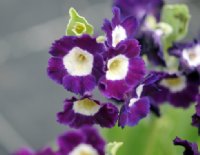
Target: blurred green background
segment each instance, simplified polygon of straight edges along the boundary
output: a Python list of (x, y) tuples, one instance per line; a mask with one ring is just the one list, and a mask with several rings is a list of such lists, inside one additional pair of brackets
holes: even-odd
[(158, 118), (152, 114), (148, 117), (140, 122), (137, 126), (132, 128), (126, 127), (123, 129), (116, 127), (110, 130), (106, 129), (101, 130), (109, 142), (116, 141), (124, 143), (120, 149), (117, 155), (123, 155), (128, 154), (135, 155), (133, 154), (142, 155), (182, 155), (184, 149), (182, 147), (173, 145), (173, 140), (177, 136), (183, 139), (186, 139), (191, 141), (200, 143), (200, 139), (197, 129), (191, 126), (191, 117), (194, 113), (194, 106), (189, 109), (185, 110), (181, 109), (178, 109), (166, 104), (162, 106), (161, 110), (162, 112), (162, 117)]

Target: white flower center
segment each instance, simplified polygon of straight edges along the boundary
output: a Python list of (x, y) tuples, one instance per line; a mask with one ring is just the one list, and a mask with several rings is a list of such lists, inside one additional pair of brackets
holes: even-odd
[(181, 77), (171, 78), (165, 79), (160, 82), (160, 86), (161, 85), (167, 88), (172, 92), (174, 93), (182, 91), (187, 85), (186, 84), (186, 78), (183, 76), (179, 76)]
[(121, 54), (119, 55), (114, 57), (109, 60), (108, 59), (107, 67), (108, 69), (106, 73), (106, 79), (111, 80), (121, 80), (125, 78), (127, 74), (128, 70), (129, 61), (127, 57)]
[(79, 113), (87, 116), (92, 116), (98, 112), (100, 108), (100, 105), (98, 104), (94, 101), (87, 98), (74, 102), (73, 109), (75, 113)]
[(142, 85), (139, 85), (136, 89), (137, 98), (131, 98), (129, 103), (129, 107), (130, 107), (136, 102), (139, 100), (143, 91), (144, 84), (140, 84)]
[(80, 144), (72, 150), (69, 154), (70, 155), (98, 155), (98, 153), (96, 149), (92, 146), (88, 144)]
[(183, 50), (183, 51), (182, 55), (185, 60), (187, 61), (188, 65), (192, 67), (196, 67), (200, 65), (200, 45), (198, 45), (192, 48)]
[(91, 74), (93, 66), (93, 55), (89, 53), (89, 52), (78, 47), (75, 47), (71, 50), (70, 50), (68, 54), (63, 57), (63, 63), (66, 69), (70, 75), (75, 76), (86, 76), (90, 74)]
[(117, 44), (121, 41), (126, 39), (127, 37), (126, 31), (125, 30), (122, 26), (118, 25), (119, 26), (116, 26), (114, 30), (112, 32), (112, 46), (115, 47), (116, 47)]

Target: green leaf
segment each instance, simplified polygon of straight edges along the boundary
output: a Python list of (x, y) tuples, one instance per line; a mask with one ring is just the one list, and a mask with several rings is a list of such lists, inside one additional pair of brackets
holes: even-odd
[(200, 138), (198, 135), (198, 130), (191, 125), (191, 121), (192, 121), (191, 117), (194, 113), (194, 105), (187, 109), (175, 108), (168, 104), (164, 104), (161, 108), (161, 112), (162, 116), (159, 118), (152, 115), (142, 120), (137, 126), (133, 127), (126, 127), (122, 129), (116, 126), (110, 129), (101, 129), (108, 142), (109, 141), (120, 141), (124, 143), (123, 147), (117, 152), (117, 155), (179, 155), (183, 154), (183, 147), (178, 147), (173, 145), (173, 139), (177, 136), (182, 137), (180, 138), (186, 139), (193, 142), (197, 142), (200, 146)]
[(110, 142), (112, 143), (108, 143), (106, 147), (106, 155), (116, 155), (116, 154), (118, 150), (123, 144), (122, 142)]
[(170, 38), (169, 38), (171, 42), (180, 40), (184, 38), (187, 35), (188, 29), (190, 18), (191, 17), (187, 5), (183, 4), (177, 4), (173, 5), (165, 5), (163, 9), (162, 16), (162, 22), (168, 23), (173, 29), (173, 33), (171, 33)]
[(79, 15), (77, 11), (73, 8), (70, 8), (69, 11), (70, 19), (66, 29), (66, 35), (81, 36), (79, 35), (86, 34), (93, 35), (93, 33), (94, 29), (92, 25), (88, 23), (86, 19), (82, 16)]

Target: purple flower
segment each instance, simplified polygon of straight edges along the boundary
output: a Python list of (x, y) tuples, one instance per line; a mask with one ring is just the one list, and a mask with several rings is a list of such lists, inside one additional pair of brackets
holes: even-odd
[(130, 16), (134, 16), (137, 20), (141, 22), (145, 17), (147, 15), (151, 15), (155, 16), (159, 21), (160, 18), (161, 10), (163, 6), (164, 3), (163, 0), (112, 0), (115, 2), (113, 2), (114, 4), (112, 5), (119, 7), (122, 13), (122, 17), (124, 18)]
[(60, 148), (58, 152), (61, 153), (58, 155), (87, 155), (105, 155), (104, 148), (105, 150), (105, 142), (100, 136), (96, 130), (90, 127), (84, 127), (79, 130), (71, 131), (65, 134), (61, 135), (58, 139), (58, 143)]
[(138, 84), (138, 82), (142, 79), (145, 74), (146, 69), (144, 61), (139, 57), (140, 51), (140, 47), (137, 40), (126, 40), (121, 42), (115, 47), (117, 48), (110, 48), (107, 53), (106, 70), (106, 75), (101, 78), (99, 82), (99, 88), (102, 93), (108, 98), (113, 98), (119, 100), (123, 100), (125, 94)]
[(180, 63), (180, 68), (187, 72), (191, 72), (197, 70), (199, 73), (200, 71), (200, 40), (194, 40), (193, 42), (183, 43), (175, 43), (172, 48), (169, 49), (170, 54), (174, 55), (175, 56), (179, 59)]
[(120, 112), (119, 121), (119, 126), (123, 127), (127, 125), (130, 126), (134, 126), (138, 124), (140, 120), (144, 118), (149, 114), (150, 110), (151, 110), (157, 114), (158, 115), (160, 115), (159, 108), (152, 103), (151, 100), (151, 95), (150, 97), (148, 93), (146, 95), (144, 92), (144, 88), (147, 87), (151, 86), (155, 86), (155, 83), (161, 79), (165, 74), (163, 72), (159, 72), (151, 71), (146, 77), (140, 81), (140, 84), (134, 88), (132, 94), (127, 99), (125, 103), (122, 107)]
[(192, 117), (192, 125), (198, 128), (199, 132), (200, 135), (200, 93), (197, 97), (196, 111), (196, 112)]
[(49, 77), (58, 83), (64, 86), (64, 88), (74, 93), (83, 95), (93, 90), (102, 74), (103, 74), (103, 59), (101, 55), (104, 51), (104, 45), (96, 42), (96, 38), (92, 38), (88, 35), (84, 35), (80, 37), (70, 36), (66, 36), (56, 41), (53, 44), (49, 52), (53, 57), (50, 58), (47, 70)]
[(13, 154), (16, 155), (60, 155), (57, 153), (52, 151), (52, 149), (48, 148), (43, 149), (37, 152), (35, 152), (28, 148), (23, 148), (18, 151)]
[(106, 127), (110, 128), (114, 126), (118, 118), (118, 108), (112, 104), (110, 103), (100, 103), (99, 101), (95, 100), (90, 97), (84, 97), (81, 99), (79, 99), (79, 100), (74, 97), (71, 99), (69, 99), (65, 100), (64, 111), (60, 112), (57, 114), (58, 120), (61, 124), (65, 124), (70, 126), (71, 127), (79, 128), (80, 127), (85, 125), (89, 125), (98, 124), (102, 127)]
[(115, 7), (113, 9), (114, 18), (113, 16), (112, 21), (111, 23), (109, 20), (105, 19), (102, 29), (105, 31), (107, 38), (107, 45), (111, 47), (116, 47), (118, 43), (124, 40), (131, 38), (133, 38), (133, 35), (136, 30), (137, 26), (137, 22), (135, 18), (133, 17), (129, 17), (121, 21), (120, 16), (120, 12), (119, 8)]
[(156, 87), (152, 86), (151, 85), (144, 88), (144, 93), (149, 95), (151, 97), (151, 101), (157, 104), (161, 104), (167, 101), (172, 105), (176, 107), (181, 107), (185, 108), (189, 107), (192, 102), (194, 102), (198, 93), (199, 78), (198, 74), (194, 73), (188, 75), (180, 74), (168, 74), (158, 81)]
[(148, 31), (143, 31), (139, 34), (137, 38), (141, 45), (141, 55), (147, 55), (148, 60), (154, 65), (160, 65), (165, 66), (166, 64), (164, 59), (163, 48), (161, 41), (162, 41), (161, 35), (158, 34), (156, 30), (155, 31), (151, 30), (146, 30)]
[(199, 155), (200, 153), (198, 151), (198, 147), (196, 143), (192, 143), (187, 141), (188, 140), (183, 140), (177, 137), (176, 138), (174, 141), (174, 144), (177, 145), (183, 146), (185, 148), (185, 152), (184, 150), (183, 155)]
[(133, 126), (137, 125), (140, 120), (147, 116), (150, 110), (150, 105), (148, 97), (141, 97), (141, 94), (143, 90), (143, 83), (136, 88), (136, 95), (132, 97), (129, 99), (127, 99), (124, 106), (122, 106), (120, 113), (118, 125), (122, 127), (123, 129), (126, 125), (129, 126)]
[(20, 149), (20, 150), (13, 154), (14, 155), (87, 155), (105, 155), (105, 151), (104, 153), (105, 147), (105, 142), (101, 137), (97, 131), (97, 130), (88, 126), (86, 126), (78, 130), (76, 130), (70, 131), (58, 137), (58, 149), (54, 151), (51, 150), (53, 149), (47, 148), (43, 149), (36, 152), (32, 151), (31, 149), (25, 148)]

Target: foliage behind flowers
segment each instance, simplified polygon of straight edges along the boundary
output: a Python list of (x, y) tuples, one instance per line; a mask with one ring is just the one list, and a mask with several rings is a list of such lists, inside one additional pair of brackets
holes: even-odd
[[(114, 0), (112, 9), (113, 15), (111, 20), (105, 19), (101, 28), (106, 35), (98, 36), (95, 32), (93, 26), (72, 7), (69, 11), (70, 18), (67, 26), (65, 35), (53, 43), (49, 51), (51, 56), (48, 62), (47, 72), (49, 77), (66, 90), (74, 93), (74, 96), (65, 98), (63, 109), (57, 115), (57, 121), (61, 124), (75, 129), (59, 137), (57, 150), (50, 147), (45, 148), (36, 152), (29, 149), (21, 149), (14, 155), (116, 155), (119, 147), (124, 144), (119, 154), (138, 154), (151, 155), (168, 154), (172, 155), (178, 153), (171, 147), (173, 139), (175, 145), (180, 145), (185, 147), (184, 155), (198, 155), (198, 145), (187, 141), (175, 136), (182, 136), (187, 133), (184, 138), (192, 138), (197, 141), (197, 133), (191, 125), (198, 128), (200, 127), (199, 90), (200, 80), (199, 76), (200, 70), (200, 43), (198, 39), (190, 42), (180, 42), (187, 34), (190, 16), (187, 6), (183, 4), (169, 5), (165, 5), (162, 0), (142, 0), (138, 1), (134, 0)], [(120, 141), (118, 142), (106, 143), (94, 127), (96, 125), (101, 128), (107, 128), (102, 130), (108, 141)], [(100, 99), (107, 99), (106, 103), (96, 99), (93, 95), (95, 88), (99, 90), (100, 94)], [(196, 111), (191, 118), (192, 113), (191, 108), (196, 103)], [(175, 123), (171, 120), (175, 119)]]

